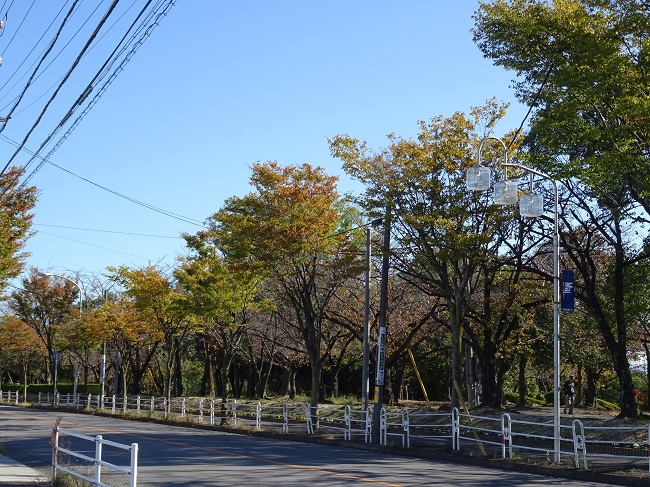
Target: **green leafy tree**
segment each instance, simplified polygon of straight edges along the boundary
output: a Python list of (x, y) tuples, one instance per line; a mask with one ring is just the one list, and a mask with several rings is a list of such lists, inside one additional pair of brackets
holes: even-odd
[[(156, 267), (148, 266), (138, 269), (123, 266), (117, 269), (109, 268), (112, 273), (109, 278), (122, 286), (125, 295), (133, 301), (134, 308), (138, 314), (138, 319), (149, 322), (162, 336), (166, 354), (164, 370), (164, 394), (169, 399), (172, 393), (172, 385), (175, 370), (180, 370), (180, 351), (183, 340), (196, 328), (197, 323), (185, 314), (180, 304), (181, 294), (163, 274)], [(182, 381), (177, 376), (177, 395), (182, 395)]]
[(597, 195), (604, 196), (623, 188), (650, 213), (650, 180), (646, 169), (649, 155), (650, 120), (648, 116), (650, 81), (647, 74), (650, 67), (650, 44), (647, 26), (650, 22), (650, 6), (643, 0), (498, 0), (482, 3), (475, 17), (474, 39), (487, 58), (493, 59), (495, 64), (516, 72), (519, 77), (515, 82), (516, 95), (523, 103), (537, 107), (531, 122), (530, 143), (539, 156), (544, 156), (546, 167), (565, 177), (579, 177)]
[(336, 188), (336, 178), (326, 175), (323, 170), (306, 164), (282, 167), (275, 162), (253, 165), (251, 181), (254, 191), (243, 197), (230, 198), (222, 209), (209, 220), (216, 233), (219, 246), (229, 264), (236, 265), (270, 280), (268, 288), (272, 294), (286, 301), (293, 311), (296, 325), (300, 331), (311, 368), (311, 407), (317, 408), (322, 369), (322, 345), (325, 310), (343, 279), (358, 272), (356, 249), (345, 232), (337, 232), (341, 217), (337, 207), (339, 197)]
[[(626, 268), (634, 262), (648, 257), (647, 249), (631, 246), (623, 230), (632, 223), (647, 222), (650, 209), (650, 182), (647, 169), (649, 151), (650, 119), (648, 115), (648, 76), (649, 58), (648, 25), (650, 10), (647, 2), (635, 0), (558, 0), (551, 2), (536, 0), (498, 0), (482, 3), (475, 17), (474, 39), (484, 53), (498, 65), (517, 72), (516, 94), (522, 102), (536, 107), (526, 145), (530, 163), (555, 176), (566, 180), (574, 201), (577, 195), (582, 208), (569, 216), (563, 213), (564, 224), (570, 229), (588, 228), (586, 234), (576, 232), (565, 239), (570, 257), (584, 283), (582, 298), (592, 312), (610, 354), (620, 383), (621, 415), (634, 417), (639, 414), (627, 355), (628, 319), (625, 309)], [(613, 257), (606, 267), (593, 267), (597, 259), (588, 254), (601, 250)], [(578, 245), (589, 242), (589, 251)], [(576, 185), (570, 178), (581, 181)]]
[[(482, 268), (504, 242), (504, 233), (496, 232), (512, 215), (488, 206), (484, 196), (470, 193), (465, 186), (466, 168), (476, 164), (474, 156), (478, 143), (504, 115), (506, 107), (490, 100), (485, 106), (473, 109), (469, 117), (459, 112), (447, 118), (441, 116), (420, 123), (420, 130), (415, 140), (408, 140), (389, 135), (389, 148), (376, 152), (370, 151), (365, 143), (346, 135), (338, 135), (330, 141), (332, 155), (343, 160), (345, 171), (367, 186), (360, 203), (371, 214), (380, 215), (388, 200), (392, 206), (393, 220), (393, 262), (404, 279), (420, 292), (444, 302), (451, 341), (452, 404), (459, 406), (459, 391), (463, 381), (463, 363), (462, 328), (466, 324), (471, 294), (477, 287), (475, 282)], [(485, 364), (492, 364), (497, 352), (496, 338), (503, 341), (516, 322), (509, 316), (502, 336), (486, 335)], [(486, 155), (499, 157), (493, 147), (487, 147)], [(496, 376), (492, 373), (483, 375), (492, 378)]]
[(23, 271), (25, 260), (28, 255), (23, 249), (27, 240), (31, 235), (30, 229), (33, 216), (31, 212), (36, 204), (37, 192), (35, 187), (24, 187), (19, 181), (22, 170), (17, 168), (13, 168), (0, 175), (0, 291), (7, 286), (7, 280), (18, 276)]
[[(185, 235), (186, 244), (190, 251), (189, 255), (181, 259), (181, 266), (175, 270), (174, 274), (178, 282), (181, 293), (180, 305), (187, 315), (194, 315), (196, 321), (202, 324), (202, 340), (211, 342), (214, 346), (206, 349), (218, 351), (220, 357), (220, 375), (222, 395), (222, 402), (224, 409), (228, 398), (228, 385), (230, 369), (240, 347), (250, 317), (262, 304), (258, 298), (259, 277), (254, 273), (245, 269), (226, 265), (213, 242), (216, 236), (213, 231), (206, 231), (193, 235)], [(209, 352), (207, 359), (211, 359)]]

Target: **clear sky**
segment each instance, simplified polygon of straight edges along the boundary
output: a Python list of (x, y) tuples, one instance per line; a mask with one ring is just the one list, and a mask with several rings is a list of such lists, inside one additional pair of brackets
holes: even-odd
[[(471, 40), (472, 16), (479, 3), (473, 0), (405, 0), (251, 1), (178, 0), (155, 30), (49, 161), (30, 180), (41, 191), (34, 218), (36, 234), (28, 243), (29, 265), (58, 274), (101, 273), (109, 266), (171, 265), (184, 250), (181, 232), (195, 233), (201, 226), (161, 214), (104, 190), (100, 186), (161, 209), (201, 222), (219, 209), (227, 198), (249, 192), (250, 166), (258, 161), (277, 160), (282, 166), (307, 162), (340, 177), (339, 192), (360, 192), (360, 187), (342, 172), (340, 162), (330, 157), (326, 138), (345, 132), (378, 149), (387, 145), (386, 134), (415, 137), (418, 121), (469, 109), (492, 97), (513, 103), (507, 119), (496, 130), (496, 136), (518, 127), (527, 110), (515, 102), (510, 84), (513, 76), (485, 60)], [(4, 116), (30, 76), (13, 73), (31, 73), (72, 1), (35, 0), (28, 15), (31, 0), (7, 1), (2, 8), (5, 24), (0, 41), (0, 116)], [(87, 2), (68, 25), (71, 32), (82, 32), (34, 83), (0, 135), (0, 157), (3, 167), (21, 142), (110, 2)], [(122, 18), (84, 58), (24, 147), (34, 153), (80, 94), (120, 37), (119, 26), (131, 22), (145, 1), (129, 2), (122, 7)], [(82, 25), (85, 14), (90, 15), (91, 4), (99, 7), (92, 22)], [(29, 160), (29, 152), (21, 151), (14, 161), (23, 164)], [(66, 128), (40, 153), (44, 157)], [(44, 40), (30, 53), (44, 32)]]

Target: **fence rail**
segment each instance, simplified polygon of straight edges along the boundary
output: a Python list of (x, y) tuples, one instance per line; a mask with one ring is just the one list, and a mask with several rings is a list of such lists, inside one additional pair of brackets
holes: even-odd
[[(112, 487), (102, 481), (102, 467), (127, 475), (129, 479), (129, 487), (137, 487), (137, 467), (138, 443), (126, 445), (104, 439), (101, 434), (93, 437), (62, 429), (57, 425), (55, 429), (52, 458), (52, 478), (56, 483), (58, 472), (60, 471), (89, 482), (94, 486)], [(124, 467), (102, 459), (104, 445), (129, 452), (128, 467)], [(92, 457), (79, 452), (88, 450), (82, 447), (74, 448), (69, 439), (74, 439), (95, 443), (95, 453)], [(86, 466), (92, 466), (93, 472), (92, 477), (79, 471), (78, 464), (76, 470), (72, 464), (80, 460)], [(73, 461), (62, 463), (59, 459), (61, 455), (65, 455)], [(68, 442), (68, 446), (60, 443), (65, 438)]]
[[(259, 430), (277, 430), (283, 433), (338, 436), (347, 441), (370, 441), (372, 428), (372, 406), (367, 411), (349, 406), (320, 406), (312, 410), (309, 404), (269, 404), (231, 400), (224, 402), (198, 398), (175, 398), (168, 401), (164, 398), (133, 396), (111, 396), (107, 397), (59, 395), (55, 398), (49, 394), (38, 395), (39, 405), (53, 405), (108, 410), (112, 412), (136, 412), (170, 418), (179, 417), (192, 421), (213, 425), (226, 422)], [(509, 460), (517, 456), (547, 459), (554, 449), (554, 434), (552, 421), (526, 420), (523, 414), (514, 420), (508, 412), (492, 417), (461, 413), (456, 409), (446, 412), (422, 412), (405, 409), (396, 411), (383, 408), (380, 415), (380, 442), (408, 448), (428, 448), (435, 447), (454, 450), (478, 450), (484, 455), (489, 453)], [(570, 423), (560, 425), (560, 455), (578, 467), (586, 469), (595, 466), (612, 465), (645, 469), (650, 477), (650, 425), (619, 427), (592, 426), (577, 419)], [(0, 392), (0, 400), (18, 404), (17, 393), (4, 393)]]

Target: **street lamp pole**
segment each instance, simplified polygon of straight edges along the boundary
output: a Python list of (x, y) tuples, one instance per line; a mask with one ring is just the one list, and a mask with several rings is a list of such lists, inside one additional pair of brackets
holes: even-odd
[[(81, 285), (77, 282), (67, 277), (47, 272), (43, 272), (42, 274), (49, 277), (57, 277), (66, 280), (71, 283), (78, 287), (79, 291), (79, 306), (80, 318), (82, 313), (83, 297), (83, 289)], [(73, 396), (76, 404), (77, 398), (78, 374), (79, 362), (77, 357), (75, 363), (74, 377)], [(55, 374), (56, 376), (56, 369)]]
[(469, 189), (478, 190), (487, 190), (492, 182), (489, 168), (481, 165), (482, 148), (486, 141), (491, 140), (499, 142), (503, 148), (503, 160), (501, 164), (504, 168), (506, 180), (494, 184), (495, 204), (507, 204), (516, 202), (518, 198), (516, 183), (507, 180), (507, 167), (520, 169), (530, 174), (531, 193), (524, 194), (519, 200), (520, 204), (520, 212), (522, 216), (531, 217), (541, 216), (543, 212), (543, 201), (541, 195), (532, 193), (533, 174), (551, 182), (554, 188), (554, 228), (552, 241), (553, 249), (553, 352), (554, 372), (553, 419), (554, 441), (554, 462), (559, 464), (560, 458), (560, 317), (560, 281), (559, 258), (559, 195), (557, 182), (547, 174), (520, 164), (508, 162), (506, 145), (501, 139), (494, 137), (487, 137), (481, 140), (478, 150), (478, 165), (467, 170), (467, 185)]

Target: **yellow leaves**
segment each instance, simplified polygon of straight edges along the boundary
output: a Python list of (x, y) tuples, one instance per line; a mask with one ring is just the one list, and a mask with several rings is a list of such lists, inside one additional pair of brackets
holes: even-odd
[(215, 215), (218, 239), (224, 247), (228, 258), (241, 262), (252, 258), (258, 263), (274, 264), (288, 258), (294, 258), (323, 248), (323, 242), (336, 226), (339, 216), (335, 208), (338, 198), (336, 190), (336, 177), (327, 176), (321, 168), (306, 164), (282, 167), (275, 162), (254, 165), (251, 180), (257, 191), (242, 198), (232, 198), (220, 212)]

